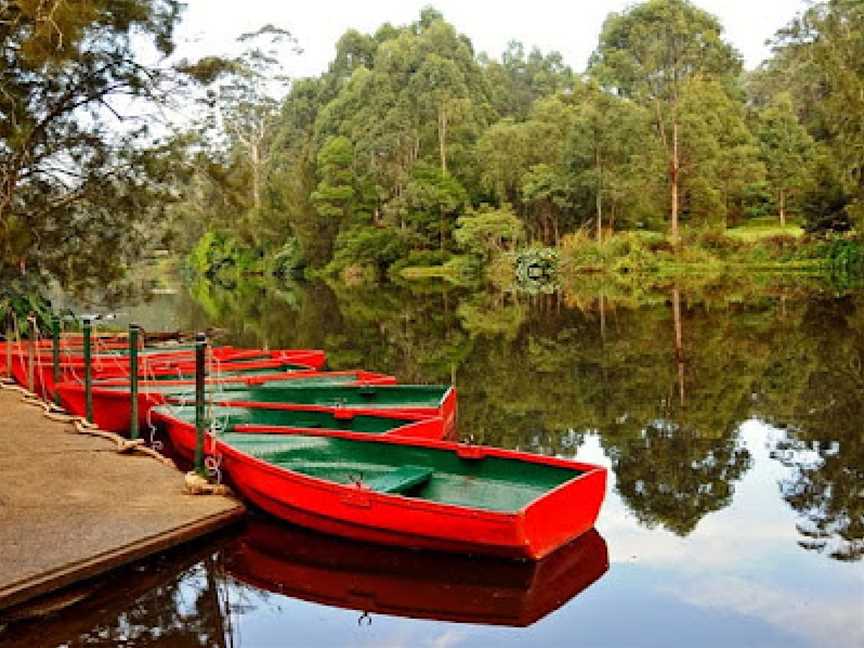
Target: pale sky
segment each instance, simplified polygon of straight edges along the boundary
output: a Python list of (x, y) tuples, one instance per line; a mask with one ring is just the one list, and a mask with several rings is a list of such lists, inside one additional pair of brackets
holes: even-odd
[[(336, 40), (350, 27), (371, 34), (384, 22), (402, 25), (416, 20), (422, 7), (430, 4), (443, 13), (444, 17), (472, 41), (477, 52), (484, 51), (496, 59), (511, 39), (521, 40), (528, 48), (537, 44), (544, 52), (557, 49), (577, 72), (583, 72), (588, 58), (596, 44), (602, 23), (609, 12), (620, 11), (633, 4), (632, 0), (598, 0), (593, 2), (581, 0), (537, 0), (517, 2), (498, 0), (368, 0), (318, 0), (299, 2), (288, 0), (189, 0), (179, 38), (194, 40), (194, 45), (181, 46), (179, 53), (192, 57), (205, 53), (224, 54), (234, 50), (233, 41), (240, 33), (252, 31), (269, 22), (287, 29), (296, 36), (305, 52), (286, 62), (286, 70), (290, 76), (307, 76), (322, 73), (334, 56)], [(806, 6), (804, 0), (695, 0), (697, 5), (719, 17), (726, 29), (725, 36), (744, 56), (746, 67), (753, 68), (770, 54), (764, 42)]]

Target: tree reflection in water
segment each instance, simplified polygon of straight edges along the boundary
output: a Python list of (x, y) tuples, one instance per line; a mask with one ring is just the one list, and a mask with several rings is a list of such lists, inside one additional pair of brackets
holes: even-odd
[[(360, 364), (396, 374), (402, 381), (455, 381), (460, 392), (460, 431), (477, 442), (572, 457), (587, 433), (596, 433), (612, 462), (620, 494), (639, 520), (686, 536), (706, 514), (727, 507), (751, 460), (738, 432), (743, 422), (756, 417), (787, 431), (776, 439), (778, 453), (793, 471), (779, 492), (801, 515), (802, 546), (821, 548), (836, 558), (859, 558), (864, 531), (859, 497), (862, 443), (855, 422), (861, 420), (864, 312), (859, 295), (836, 299), (792, 285), (674, 285), (652, 291), (593, 284), (560, 294), (527, 296), (511, 293), (473, 292), (440, 284), (426, 284), (413, 291), (395, 286), (346, 287), (320, 284), (274, 288), (250, 282), (229, 291), (198, 283), (173, 306), (190, 327), (216, 326), (231, 331), (229, 342), (252, 344), (319, 346), (327, 348), (334, 368), (352, 368)], [(815, 442), (820, 441), (817, 464), (795, 458)]]
[[(44, 617), (11, 622), (4, 630), (0, 625), (0, 643), (3, 647), (62, 646), (76, 647), (153, 646), (228, 648), (234, 646), (231, 618), (243, 606), (246, 593), (236, 588), (229, 589), (218, 568), (220, 546), (225, 541), (189, 552), (188, 547), (144, 564), (123, 570), (38, 605), (48, 612)], [(59, 603), (71, 604), (56, 611), (51, 608)]]

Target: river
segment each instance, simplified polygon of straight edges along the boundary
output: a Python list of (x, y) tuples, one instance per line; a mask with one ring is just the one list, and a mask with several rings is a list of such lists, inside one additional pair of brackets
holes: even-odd
[(256, 516), (247, 528), (117, 574), (99, 583), (87, 598), (40, 621), (0, 626), (0, 645), (141, 646), (647, 646), (861, 646), (864, 640), (864, 294), (823, 287), (674, 285), (624, 292), (595, 286), (546, 294), (497, 293), (433, 284), (416, 287), (277, 286), (246, 282), (226, 288), (200, 283), (119, 307), (121, 325), (131, 319), (152, 330), (217, 328), (224, 343), (277, 347), (306, 346), (326, 348), (332, 369), (363, 368), (395, 374), (403, 382), (454, 382), (459, 394), (459, 435), (476, 442), (601, 463), (611, 469), (608, 493), (594, 534), (553, 563), (531, 566), (393, 551), (317, 536)]

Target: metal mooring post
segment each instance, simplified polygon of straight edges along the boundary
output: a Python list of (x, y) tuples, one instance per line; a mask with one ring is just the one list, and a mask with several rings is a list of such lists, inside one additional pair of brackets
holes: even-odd
[(131, 418), (130, 421), (130, 438), (135, 441), (139, 436), (139, 422), (138, 399), (139, 386), (138, 381), (139, 368), (138, 367), (138, 346), (140, 326), (130, 323), (128, 336), (129, 346), (130, 405)]
[(88, 316), (83, 319), (83, 332), (85, 384), (85, 415), (88, 422), (93, 422), (92, 380), (92, 351), (91, 347), (92, 327), (92, 321)]
[(36, 353), (36, 340), (37, 330), (35, 317), (31, 316), (28, 319), (29, 329), (28, 352), (27, 387), (30, 392), (34, 392), (35, 388), (35, 375)]
[(205, 410), (205, 383), (207, 338), (204, 333), (197, 333), (195, 344), (196, 365), (195, 372), (195, 405), (196, 439), (194, 459), (194, 466), (195, 472), (206, 478), (206, 472), (204, 466), (204, 437), (207, 425)]
[(54, 391), (54, 400), (56, 404), (60, 404), (59, 394), (56, 387), (61, 380), (60, 371), (60, 321), (57, 316), (53, 316), (51, 323), (52, 345), (52, 376), (55, 388)]
[(4, 370), (7, 377), (11, 377), (12, 373), (13, 353), (12, 355), (14, 334), (10, 328), (6, 333), (5, 338), (6, 343), (5, 347), (6, 357), (5, 369)]

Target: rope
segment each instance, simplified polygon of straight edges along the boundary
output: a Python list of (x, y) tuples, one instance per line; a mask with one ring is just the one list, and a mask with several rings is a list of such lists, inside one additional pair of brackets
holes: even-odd
[(206, 494), (225, 495), (231, 495), (232, 493), (229, 487), (221, 483), (213, 484), (209, 480), (193, 471), (191, 471), (185, 474), (185, 482), (186, 492), (191, 495), (202, 495)]
[[(0, 377), (0, 390), (18, 393), (24, 404), (40, 408), (47, 419), (58, 423), (71, 424), (75, 433), (102, 438), (114, 443), (118, 454), (138, 453), (152, 458), (167, 466), (176, 469), (176, 464), (170, 459), (159, 453), (155, 447), (148, 447), (144, 439), (129, 440), (115, 433), (107, 431), (79, 416), (70, 415), (53, 403), (45, 401), (37, 394), (17, 384), (11, 377)], [(222, 483), (221, 458), (215, 451), (215, 439), (211, 439), (214, 456), (209, 457), (205, 465), (209, 473), (215, 476), (217, 480), (215, 484), (194, 472), (187, 473), (184, 480), (186, 493), (194, 495), (210, 494), (221, 495), (232, 495), (231, 489)], [(148, 410), (148, 425), (150, 429), (151, 445), (156, 446), (154, 437), (156, 429)], [(15, 325), (19, 356), (23, 361), (23, 349), (16, 318)], [(217, 372), (221, 375), (221, 368), (217, 368)], [(214, 427), (218, 429), (218, 422)]]
[(174, 462), (153, 448), (146, 446), (144, 439), (129, 440), (115, 433), (103, 430), (93, 423), (88, 422), (85, 418), (68, 414), (62, 409), (51, 403), (41, 400), (38, 395), (18, 385), (3, 379), (0, 383), (0, 389), (20, 393), (24, 404), (38, 407), (43, 410), (43, 415), (48, 419), (55, 422), (71, 424), (77, 433), (102, 438), (111, 441), (115, 444), (117, 452), (121, 454), (138, 453), (143, 454), (157, 460), (165, 465), (176, 469)]

